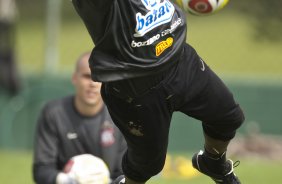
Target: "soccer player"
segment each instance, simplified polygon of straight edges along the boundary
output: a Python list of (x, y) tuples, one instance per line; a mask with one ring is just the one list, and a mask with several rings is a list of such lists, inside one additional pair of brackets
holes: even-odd
[[(112, 179), (114, 179), (123, 173), (121, 167), (121, 160), (126, 148), (126, 143), (119, 129), (114, 125), (107, 109), (103, 102), (100, 92), (101, 83), (92, 81), (88, 61), (90, 54), (89, 52), (82, 55), (77, 61), (75, 70), (72, 77), (72, 82), (75, 88), (75, 94), (73, 95), (49, 102), (45, 105), (39, 117), (36, 131), (35, 142), (33, 168), (33, 173), (34, 181), (39, 184), (73, 184), (78, 181), (63, 172), (64, 167), (70, 158), (77, 155), (86, 154), (91, 154), (102, 159), (107, 164)], [(89, 181), (93, 173), (89, 172)]]
[(222, 81), (207, 65), (200, 57), (190, 44), (186, 43), (186, 17), (183, 11), (175, 4), (168, 0), (72, 0), (73, 5), (86, 26), (95, 45), (89, 60), (93, 80), (102, 82), (101, 94), (115, 123), (124, 135), (127, 142), (128, 148), (123, 158), (122, 166), (125, 176), (117, 178), (116, 183), (137, 184), (142, 184), (161, 171), (163, 167), (167, 150), (169, 129), (173, 111), (179, 111), (202, 122), (205, 140), (204, 149), (195, 154), (192, 159), (193, 166), (204, 174), (212, 178), (216, 183), (229, 184), (239, 184), (239, 180), (233, 171), (233, 161), (226, 159), (226, 151), (229, 143), (244, 120), (244, 115), (241, 109), (234, 99), (232, 94)]

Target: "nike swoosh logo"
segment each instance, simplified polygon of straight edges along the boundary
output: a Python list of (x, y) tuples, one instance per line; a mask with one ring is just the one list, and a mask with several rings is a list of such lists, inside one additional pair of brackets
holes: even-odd
[(76, 133), (67, 133), (67, 138), (71, 140), (72, 139), (76, 139), (78, 137)]
[(223, 181), (223, 180), (211, 178), (217, 183), (222, 183)]
[(203, 71), (205, 71), (205, 67), (204, 62), (200, 57), (201, 64), (202, 62), (202, 67), (200, 69)]

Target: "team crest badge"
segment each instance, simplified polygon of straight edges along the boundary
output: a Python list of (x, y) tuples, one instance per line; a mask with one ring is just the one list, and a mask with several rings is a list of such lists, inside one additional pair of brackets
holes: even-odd
[(105, 122), (102, 128), (101, 135), (101, 145), (105, 147), (110, 146), (115, 143), (114, 130), (113, 126), (108, 122)]

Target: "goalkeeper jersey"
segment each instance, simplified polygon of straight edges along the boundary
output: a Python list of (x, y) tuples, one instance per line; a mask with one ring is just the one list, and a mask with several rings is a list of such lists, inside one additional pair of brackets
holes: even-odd
[(126, 147), (126, 143), (119, 129), (113, 124), (107, 109), (105, 105), (102, 110), (94, 116), (90, 117), (83, 116), (77, 112), (74, 106), (74, 96), (70, 96), (58, 100), (52, 101), (45, 105), (39, 117), (37, 127), (35, 134), (34, 159), (33, 164), (33, 176), (36, 183), (43, 184), (55, 184), (55, 180), (58, 173), (62, 171), (65, 165), (70, 158), (77, 155), (88, 153), (103, 159), (108, 166), (110, 171), (111, 177), (113, 179), (122, 174), (121, 164), (121, 160)]
[(176, 63), (181, 54), (186, 38), (186, 24), (185, 15), (180, 8), (168, 0), (72, 0), (73, 5), (83, 21), (95, 45), (90, 58), (90, 65), (93, 80), (102, 82), (113, 81), (154, 74), (165, 70)]

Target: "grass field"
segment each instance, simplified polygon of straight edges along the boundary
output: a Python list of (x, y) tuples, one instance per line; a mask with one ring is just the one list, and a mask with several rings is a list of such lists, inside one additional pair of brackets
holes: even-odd
[[(280, 53), (282, 49), (282, 42), (273, 42), (264, 40), (262, 35), (259, 41), (255, 36), (255, 31), (251, 21), (252, 17), (248, 17), (238, 14), (232, 14), (233, 12), (221, 13), (206, 17), (188, 16), (188, 32), (187, 41), (194, 46), (199, 53), (214, 70), (221, 75), (237, 78), (274, 79), (282, 79), (282, 57)], [(46, 38), (45, 26), (44, 21), (30, 21), (26, 18), (19, 22), (17, 35), (18, 41), (17, 47), (20, 67), (24, 74), (43, 73), (44, 69)], [(72, 21), (63, 18), (58, 39), (60, 59), (55, 69), (59, 73), (67, 73), (72, 70), (75, 58), (82, 52), (92, 49), (93, 45), (89, 35), (78, 16), (74, 16)]]
[[(32, 184), (31, 166), (32, 160), (32, 154), (29, 152), (17, 151), (5, 151), (1, 150), (0, 153), (0, 161), (1, 165), (0, 170), (0, 184)], [(241, 160), (241, 164), (235, 169), (237, 174), (241, 179), (243, 184), (270, 184), (279, 183), (281, 178), (282, 168), (282, 162), (269, 161), (263, 160)], [(159, 175), (154, 177), (147, 184), (212, 184), (213, 182), (207, 177), (199, 174), (199, 175), (193, 178), (189, 179), (178, 179), (174, 178), (170, 179), (165, 179)]]

